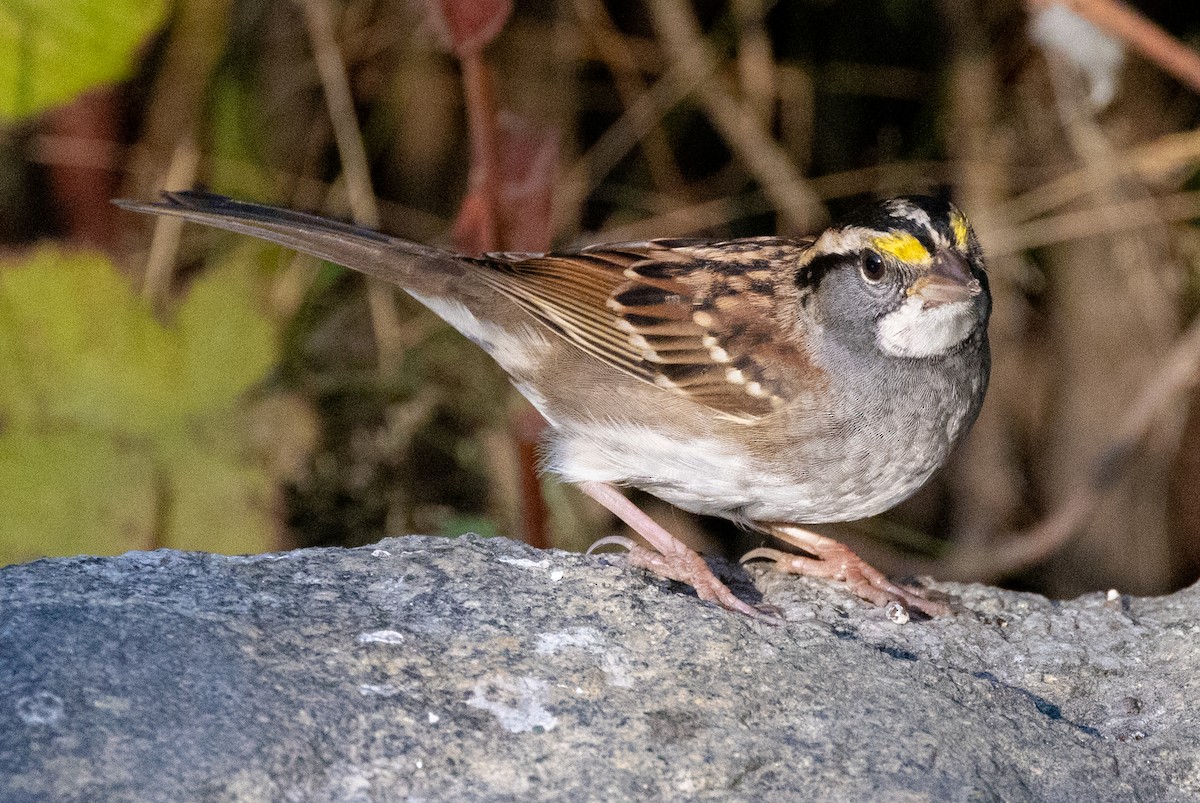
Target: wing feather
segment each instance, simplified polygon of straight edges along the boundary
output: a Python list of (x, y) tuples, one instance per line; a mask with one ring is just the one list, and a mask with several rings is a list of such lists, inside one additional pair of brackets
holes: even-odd
[[(791, 283), (792, 266), (809, 243), (771, 238), (753, 238), (723, 243), (700, 241), (655, 241), (591, 248), (580, 252), (539, 256), (491, 254), (481, 260), (485, 281), (588, 354), (633, 377), (671, 393), (688, 397), (739, 420), (749, 421), (775, 410), (788, 395), (788, 384), (803, 378), (761, 366), (756, 354), (766, 348), (779, 364), (808, 365), (807, 355), (781, 341), (775, 313)], [(727, 303), (734, 293), (739, 303)]]

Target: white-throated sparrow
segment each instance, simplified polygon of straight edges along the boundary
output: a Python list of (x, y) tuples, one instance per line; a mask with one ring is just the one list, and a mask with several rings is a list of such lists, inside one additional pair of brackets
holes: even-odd
[(614, 486), (634, 486), (690, 512), (719, 516), (788, 541), (814, 557), (757, 549), (747, 557), (769, 557), (786, 571), (843, 579), (859, 595), (880, 605), (893, 601), (936, 615), (946, 607), (892, 583), (839, 543), (796, 526), (858, 519), (884, 511), (915, 492), (943, 462), (973, 421), (985, 396), (990, 362), (986, 328), (991, 304), (979, 246), (963, 214), (947, 202), (925, 197), (894, 198), (874, 205), (807, 240), (761, 237), (726, 241), (666, 240), (597, 246), (570, 253), (463, 256), (315, 216), (194, 192), (177, 192), (154, 204), (118, 201), (125, 209), (169, 215), (270, 240), (397, 284), (490, 354), (550, 424), (544, 466), (606, 506), (654, 547), (630, 549), (633, 562), (694, 586), (700, 597), (751, 615), (760, 615), (715, 578), (702, 559), (629, 502)]

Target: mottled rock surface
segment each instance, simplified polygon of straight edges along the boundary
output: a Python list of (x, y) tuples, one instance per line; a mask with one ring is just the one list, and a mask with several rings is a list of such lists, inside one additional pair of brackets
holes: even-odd
[(0, 569), (0, 801), (14, 801), (712, 800), (1200, 800), (1200, 590), (1155, 599), (1088, 597), (1064, 603), (978, 586), (939, 584), (960, 610), (953, 618), (898, 624), (831, 585), (754, 570), (753, 581), (790, 621), (773, 628), (701, 603), (684, 588), (623, 567), (619, 558), (538, 551), (503, 539), (408, 537), (358, 549), (319, 549), (241, 558), (163, 551), (110, 558), (54, 559)]

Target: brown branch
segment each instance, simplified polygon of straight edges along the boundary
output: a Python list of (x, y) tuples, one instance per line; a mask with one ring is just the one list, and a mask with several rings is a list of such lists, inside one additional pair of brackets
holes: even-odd
[(605, 228), (601, 231), (580, 239), (578, 244), (597, 244), (607, 242), (620, 242), (649, 239), (667, 236), (684, 236), (704, 230), (722, 227), (738, 219), (771, 212), (774, 207), (758, 190), (747, 193), (679, 206), (634, 222)]
[[(768, 212), (774, 208), (759, 189), (744, 193), (690, 204), (676, 205), (642, 219), (608, 228), (580, 239), (578, 244), (593, 244), (607, 242), (647, 239), (664, 236), (678, 236), (723, 226), (735, 220)], [(911, 188), (951, 182), (946, 162), (914, 161), (884, 164), (827, 174), (809, 179), (808, 183), (820, 198), (827, 200), (879, 191), (881, 182), (887, 177), (888, 185)]]
[[(647, 82), (643, 79), (641, 66), (626, 37), (616, 28), (602, 0), (574, 0), (575, 10), (581, 21), (581, 28), (612, 75), (615, 88), (625, 108), (631, 108), (647, 90)], [(670, 194), (683, 195), (684, 182), (665, 132), (661, 125), (661, 113), (648, 128), (640, 140), (648, 168), (656, 186)]]
[(993, 236), (984, 242), (988, 257), (995, 258), (1071, 240), (1082, 239), (1200, 217), (1200, 191), (1176, 193), (1162, 197), (1132, 200), (1045, 217), (1022, 224), (1010, 231)]
[(378, 228), (380, 220), (371, 181), (367, 156), (359, 128), (348, 76), (336, 41), (334, 26), (328, 0), (302, 0), (315, 62), (321, 81), (339, 155), (346, 178), (347, 190), (352, 216), (356, 223), (371, 228)]
[[(142, 294), (157, 310), (169, 294), (174, 272), (175, 258), (179, 247), (184, 220), (176, 218), (163, 217), (156, 218), (146, 263)], [(185, 137), (177, 143), (170, 161), (166, 177), (159, 184), (165, 190), (190, 188), (195, 182), (201, 154), (190, 137)]]
[(737, 99), (725, 78), (717, 73), (717, 60), (704, 41), (693, 13), (684, 0), (653, 0), (650, 5), (658, 34), (677, 71), (686, 76), (706, 75), (712, 77), (696, 85), (695, 95), (702, 108), (734, 152), (760, 184), (783, 218), (786, 230), (807, 232), (817, 229), (827, 218), (822, 202), (813, 190), (796, 171), (784, 150), (765, 130), (751, 109)]
[(637, 97), (625, 111), (577, 161), (565, 174), (554, 195), (554, 224), (557, 229), (563, 229), (577, 214), (578, 207), (586, 197), (661, 120), (664, 114), (688, 96), (702, 82), (711, 79), (707, 73), (697, 72), (690, 75), (671, 69), (648, 90)]
[[(1054, 209), (1062, 207), (1102, 186), (1108, 177), (1085, 166), (1037, 186), (1002, 204), (998, 218), (1015, 222), (1029, 221)], [(1171, 174), (1200, 161), (1200, 129), (1168, 134), (1148, 143), (1131, 148), (1123, 152), (1117, 164), (1131, 171), (1145, 182), (1160, 182)]]
[(1072, 492), (1040, 523), (1022, 533), (995, 537), (982, 545), (951, 552), (939, 565), (923, 567), (941, 576), (989, 582), (1033, 565), (1060, 549), (1085, 526), (1108, 490), (1116, 486), (1127, 470), (1131, 457), (1165, 407), (1200, 379), (1200, 316), (1197, 316), (1176, 343), (1167, 357), (1152, 375), (1115, 429), (1116, 434), (1093, 464), (1086, 480)]
[[(379, 229), (380, 216), (371, 181), (368, 161), (354, 106), (348, 75), (336, 42), (333, 22), (328, 0), (301, 0), (316, 64), (320, 78), (346, 182), (347, 194), (352, 216), (356, 223), (374, 229)], [(374, 331), (380, 351), (380, 368), (388, 371), (398, 363), (402, 353), (402, 328), (393, 303), (392, 289), (372, 281), (368, 286), (368, 298)]]
[(738, 79), (742, 95), (758, 120), (766, 126), (770, 124), (777, 95), (777, 70), (769, 37), (764, 22), (768, 7), (765, 0), (733, 0), (733, 11), (738, 22), (739, 34), (737, 61)]

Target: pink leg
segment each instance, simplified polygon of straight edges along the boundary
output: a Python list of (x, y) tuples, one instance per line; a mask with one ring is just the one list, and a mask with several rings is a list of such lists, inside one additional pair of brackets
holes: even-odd
[(791, 524), (759, 524), (773, 536), (792, 544), (816, 557), (801, 556), (765, 548), (754, 549), (743, 556), (742, 561), (763, 558), (774, 561), (778, 569), (789, 573), (833, 579), (843, 582), (859, 597), (882, 607), (892, 602), (919, 610), (932, 617), (950, 614), (952, 610), (946, 605), (926, 598), (921, 591), (906, 589), (893, 583), (843, 544)]
[(580, 489), (615, 515), (650, 543), (653, 549), (645, 549), (624, 538), (612, 537), (599, 540), (592, 547), (615, 543), (628, 547), (630, 563), (663, 577), (692, 585), (700, 599), (715, 602), (725, 608), (756, 618), (776, 622), (774, 618), (740, 600), (715, 576), (701, 557), (643, 512), (613, 486), (599, 482), (584, 482), (579, 485)]

